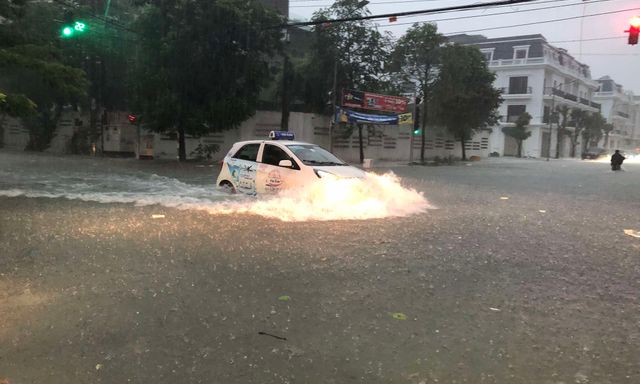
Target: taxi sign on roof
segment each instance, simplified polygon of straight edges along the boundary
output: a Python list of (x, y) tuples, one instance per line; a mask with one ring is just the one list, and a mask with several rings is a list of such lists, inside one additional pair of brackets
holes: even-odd
[(273, 140), (294, 140), (294, 134), (293, 132), (285, 131), (271, 131), (269, 134), (269, 138)]

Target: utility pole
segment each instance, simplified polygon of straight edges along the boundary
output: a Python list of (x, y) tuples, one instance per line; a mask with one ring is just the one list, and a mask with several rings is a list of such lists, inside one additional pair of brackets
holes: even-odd
[(410, 130), (410, 144), (409, 159), (409, 163), (413, 163), (413, 159), (414, 141), (415, 131), (420, 129), (419, 122), (419, 115), (418, 117), (419, 110), (418, 106), (419, 102), (419, 98), (417, 96), (417, 92), (414, 92), (414, 97), (413, 120), (413, 124)]
[(283, 50), (283, 63), (281, 101), (282, 101), (281, 110), (281, 130), (288, 131), (288, 124), (290, 111), (289, 104), (289, 81), (290, 75), (289, 73), (291, 69), (290, 61), (288, 55), (286, 51), (286, 46), (290, 40), (289, 30), (284, 28), (284, 34), (283, 41), (285, 42), (285, 46)]
[(329, 131), (329, 137), (330, 143), (329, 147), (331, 152), (333, 152), (333, 136), (334, 130), (336, 123), (336, 116), (337, 110), (336, 112), (337, 96), (337, 80), (338, 62), (337, 57), (334, 61), (333, 81), (332, 92), (332, 116)]
[(290, 65), (288, 57), (286, 53), (284, 53), (283, 67), (282, 80), (282, 99), (281, 126), (281, 130), (288, 131), (288, 124), (290, 111), (289, 108), (289, 70)]

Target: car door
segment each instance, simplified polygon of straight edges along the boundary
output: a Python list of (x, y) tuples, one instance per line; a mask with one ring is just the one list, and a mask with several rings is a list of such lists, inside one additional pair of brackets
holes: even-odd
[[(256, 187), (257, 192), (271, 194), (276, 193), (284, 189), (295, 188), (298, 184), (300, 168), (296, 161), (283, 149), (278, 146), (273, 144), (265, 143), (263, 148), (257, 176)], [(287, 167), (279, 166), (280, 160), (290, 160), (292, 163), (292, 167)]]
[(257, 159), (261, 143), (250, 143), (242, 146), (231, 158), (228, 164), (230, 175), (237, 191), (251, 195), (256, 195), (256, 178), (258, 166)]

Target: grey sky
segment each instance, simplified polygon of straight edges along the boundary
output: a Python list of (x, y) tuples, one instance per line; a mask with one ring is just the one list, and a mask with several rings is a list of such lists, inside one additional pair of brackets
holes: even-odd
[[(377, 20), (381, 30), (391, 32), (396, 38), (401, 36), (410, 25), (405, 23), (424, 21), (436, 21), (441, 33), (448, 34), (473, 30), (534, 22), (630, 9), (634, 10), (558, 22), (474, 32), (469, 34), (482, 34), (488, 37), (498, 37), (538, 33), (542, 34), (553, 45), (567, 49), (574, 57), (590, 66), (593, 78), (609, 75), (626, 89), (632, 90), (636, 95), (640, 95), (640, 76), (636, 72), (640, 67), (640, 45), (633, 46), (627, 45), (627, 34), (623, 31), (628, 28), (629, 20), (633, 15), (640, 15), (640, 1), (628, 0), (593, 0), (589, 1), (571, 0), (540, 0), (529, 4), (480, 10), (408, 17), (401, 17), (394, 23), (390, 23), (386, 20)], [(446, 0), (407, 0), (390, 3), (390, 0), (370, 0), (368, 7), (372, 14), (379, 14), (415, 10), (429, 9), (455, 5), (478, 3), (473, 0), (456, 1)], [(290, 14), (291, 18), (308, 19), (318, 8), (330, 6), (332, 0), (290, 0)], [(442, 19), (494, 14), (514, 11), (520, 12), (509, 14), (468, 18), (448, 21), (437, 21)], [(589, 41), (584, 40), (604, 37), (618, 37), (614, 39)], [(556, 7), (557, 8), (525, 12), (534, 8)], [(582, 42), (567, 42), (567, 40), (583, 40)]]

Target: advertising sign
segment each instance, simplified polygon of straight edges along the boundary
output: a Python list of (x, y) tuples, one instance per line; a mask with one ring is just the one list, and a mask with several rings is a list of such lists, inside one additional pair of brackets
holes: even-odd
[(370, 114), (358, 112), (348, 109), (343, 108), (339, 108), (336, 118), (338, 122), (363, 123), (375, 124), (388, 125), (398, 125), (398, 115), (380, 115)]
[(352, 90), (343, 90), (342, 104), (344, 107), (365, 109), (398, 113), (406, 113), (409, 100), (403, 97), (376, 94), (362, 91)]

